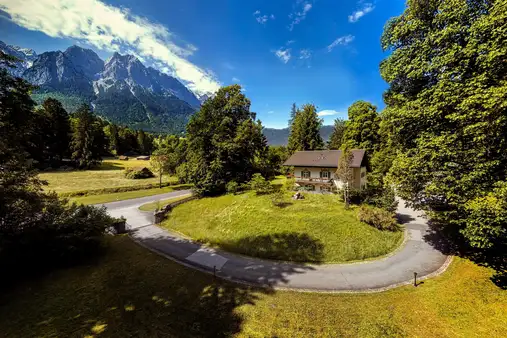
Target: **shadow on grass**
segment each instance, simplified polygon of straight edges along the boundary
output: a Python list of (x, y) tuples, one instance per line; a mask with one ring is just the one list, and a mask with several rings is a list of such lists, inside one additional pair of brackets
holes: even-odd
[[(124, 236), (110, 238), (111, 248), (99, 260), (90, 265), (74, 267), (18, 286), (13, 292), (0, 294), (0, 327), (6, 327), (6, 336), (81, 336), (92, 335), (124, 337), (128, 336), (159, 337), (171, 336), (180, 337), (230, 337), (240, 332), (244, 318), (237, 309), (246, 305), (254, 306), (258, 299), (276, 292), (270, 286), (287, 281), (287, 277), (295, 273), (302, 273), (302, 269), (294, 269), (272, 270), (264, 280), (263, 288), (247, 286), (226, 281), (184, 266), (150, 252)], [(168, 238), (155, 238), (148, 239), (154, 244), (164, 244)], [(291, 245), (281, 245), (280, 248)]]
[(96, 167), (92, 168), (92, 170), (98, 170), (96, 171), (105, 170), (124, 170), (125, 168), (119, 164), (107, 162), (102, 162), (101, 164)]
[(307, 234), (292, 232), (285, 232), (276, 234), (245, 237), (235, 241), (220, 243), (215, 243), (221, 248), (227, 251), (238, 253), (261, 258), (286, 261), (320, 263), (323, 259), (323, 252), (324, 246), (320, 241), (311, 237)]
[(479, 265), (491, 268), (496, 271), (490, 279), (495, 285), (502, 289), (507, 289), (507, 257), (505, 253), (507, 252), (507, 245), (500, 245), (494, 250), (480, 250), (470, 247), (457, 229), (440, 224), (431, 220), (429, 223), (429, 232), (424, 236), (424, 240), (446, 255), (452, 255), (468, 259)]

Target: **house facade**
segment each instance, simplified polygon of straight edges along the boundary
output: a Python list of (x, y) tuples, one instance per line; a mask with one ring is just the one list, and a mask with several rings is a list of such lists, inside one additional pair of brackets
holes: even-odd
[[(297, 185), (311, 191), (322, 192), (329, 192), (336, 188), (342, 188), (343, 184), (337, 176), (336, 172), (342, 151), (340, 150), (321, 150), (317, 151), (299, 151), (293, 154), (283, 165), (294, 167), (294, 177)], [(350, 188), (357, 189), (362, 189), (366, 187), (367, 181), (367, 174), (365, 156), (365, 150), (351, 150), (353, 157), (350, 164), (353, 174), (353, 180), (350, 184)]]

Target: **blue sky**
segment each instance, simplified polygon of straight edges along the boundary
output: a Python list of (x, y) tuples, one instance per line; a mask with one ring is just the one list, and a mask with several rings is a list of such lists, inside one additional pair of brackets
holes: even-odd
[(386, 86), (379, 73), (379, 63), (387, 55), (381, 51), (380, 40), (384, 25), (389, 18), (401, 14), (404, 9), (404, 1), (313, 0), (239, 1), (180, 0), (176, 1), (132, 0), (101, 1), (97, 0), (0, 0), (0, 39), (7, 43), (33, 48), (38, 53), (50, 50), (64, 49), (73, 44), (92, 48), (104, 59), (116, 51), (136, 54), (147, 64), (178, 77), (193, 90), (203, 93), (215, 90), (221, 85), (239, 83), (245, 88), (245, 94), (252, 100), (252, 108), (266, 127), (285, 128), (291, 104), (315, 103), (326, 125), (331, 124), (336, 117), (346, 118), (347, 107), (356, 100), (368, 100), (382, 108), (382, 94)]

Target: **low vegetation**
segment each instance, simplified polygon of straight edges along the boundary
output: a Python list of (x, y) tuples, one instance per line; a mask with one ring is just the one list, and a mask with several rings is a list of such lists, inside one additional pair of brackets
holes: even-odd
[(166, 205), (183, 200), (191, 196), (191, 194), (187, 194), (187, 195), (180, 196), (168, 199), (158, 201), (150, 203), (144, 204), (138, 208), (142, 211), (153, 211), (160, 210), (166, 206)]
[(151, 170), (145, 167), (142, 167), (138, 168), (127, 168), (124, 172), (125, 177), (129, 179), (146, 179), (155, 177), (155, 176)]
[(155, 254), (135, 244), (127, 237), (110, 238), (110, 248), (102, 259), (85, 265), (56, 272), (51, 275), (20, 284), (15, 288), (0, 294), (0, 326), (3, 337), (57, 336), (62, 337), (98, 336), (103, 337), (166, 337), (197, 336), (220, 337), (235, 335), (239, 337), (384, 337), (388, 336), (429, 337), (503, 337), (507, 328), (507, 293), (490, 282), (492, 270), (475, 265), (466, 260), (457, 258), (443, 275), (425, 282), (417, 287), (407, 286), (386, 292), (369, 294), (321, 294), (282, 292), (266, 289), (256, 289), (219, 280), (215, 281), (212, 276), (182, 266)]
[(394, 231), (398, 231), (401, 229), (399, 224), (398, 224), (394, 213), (379, 208), (371, 207), (364, 205), (359, 208), (358, 213), (358, 218), (360, 221), (372, 226), (380, 230)]
[(356, 209), (346, 210), (335, 195), (306, 194), (305, 199), (296, 201), (290, 200), (290, 193), (285, 192), (273, 202), (273, 195), (258, 195), (253, 191), (238, 195), (229, 195), (213, 198), (205, 198), (188, 202), (174, 208), (167, 220), (163, 222), (162, 226), (182, 233), (198, 241), (222, 248), (229, 251), (264, 258), (308, 262), (346, 262), (378, 257), (390, 252), (399, 246), (403, 236), (401, 232), (380, 231), (357, 220)]

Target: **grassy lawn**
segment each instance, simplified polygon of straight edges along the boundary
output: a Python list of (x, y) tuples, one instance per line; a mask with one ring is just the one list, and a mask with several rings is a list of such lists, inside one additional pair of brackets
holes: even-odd
[(219, 280), (214, 281), (212, 276), (189, 269), (153, 253), (135, 244), (127, 237), (109, 238), (110, 248), (105, 256), (90, 265), (55, 272), (48, 276), (25, 283), (18, 283), (16, 288), (0, 292), (0, 331), (2, 337), (31, 337), (36, 336), (57, 337), (178, 337), (201, 336), (217, 337), (224, 336), (253, 337), (365, 337), (408, 336), (431, 337), (503, 337), (507, 328), (507, 293), (490, 282), (491, 270), (477, 266), (466, 260), (456, 259), (442, 276), (426, 281), (416, 288), (408, 286), (381, 293), (365, 294), (318, 294), (285, 292), (252, 288)]
[(196, 240), (234, 252), (264, 258), (306, 262), (347, 262), (381, 256), (391, 252), (399, 246), (403, 238), (403, 232), (383, 232), (358, 221), (356, 217), (356, 209), (346, 210), (335, 195), (305, 194), (306, 200), (293, 201), (289, 197), (290, 193), (287, 194), (285, 203), (282, 207), (274, 206), (270, 195), (258, 196), (251, 192), (238, 195), (229, 195), (213, 198), (207, 198), (188, 202), (176, 207), (162, 225), (167, 228), (180, 232)]
[(123, 192), (84, 196), (80, 197), (72, 197), (68, 199), (71, 201), (87, 205), (90, 204), (98, 204), (130, 199), (149, 196), (166, 193), (178, 190), (190, 189), (190, 185), (186, 185), (176, 185), (160, 188), (146, 189)]
[(160, 209), (164, 207), (170, 203), (173, 203), (187, 198), (191, 196), (191, 194), (187, 194), (187, 195), (180, 196), (168, 199), (155, 202), (152, 203), (148, 203), (141, 206), (138, 208), (142, 211), (154, 211), (158, 209)]
[[(47, 181), (49, 185), (44, 188), (48, 190), (53, 190), (60, 194), (78, 191), (85, 191), (89, 190), (113, 188), (128, 186), (145, 186), (149, 184), (158, 184), (160, 178), (156, 177), (147, 179), (132, 180), (124, 177), (124, 169), (128, 167), (150, 167), (149, 161), (139, 161), (135, 160), (123, 161), (112, 159), (105, 159), (99, 168), (92, 170), (86, 170), (43, 172), (39, 174), (40, 178)], [(162, 182), (176, 182), (177, 178), (165, 175)]]

